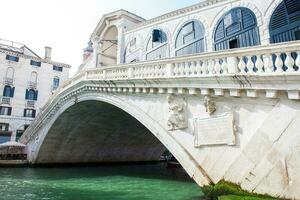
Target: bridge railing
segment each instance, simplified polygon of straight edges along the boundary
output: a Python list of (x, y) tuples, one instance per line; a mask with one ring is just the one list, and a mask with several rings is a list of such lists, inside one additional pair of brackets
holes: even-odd
[[(300, 72), (300, 42), (289, 42), (287, 43), (275, 44), (264, 46), (260, 46), (216, 52), (205, 53), (196, 55), (172, 58), (153, 61), (144, 62), (129, 64), (100, 68), (82, 72), (82, 73), (86, 73), (86, 77), (108, 80), (139, 79), (156, 78), (189, 77), (214, 76), (229, 74), (235, 74), (250, 75), (270, 73), (287, 73)], [(79, 74), (79, 75), (73, 79), (75, 80), (85, 75)]]

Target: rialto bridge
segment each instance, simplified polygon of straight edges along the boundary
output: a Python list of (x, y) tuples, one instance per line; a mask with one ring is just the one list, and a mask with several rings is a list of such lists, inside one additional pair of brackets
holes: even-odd
[(200, 186), (225, 180), (238, 184), (243, 188), (252, 192), (267, 194), (289, 198), (300, 198), (300, 138), (299, 134), (300, 126), (300, 42), (293, 42), (214, 52), (150, 61), (84, 70), (71, 79), (54, 94), (24, 134), (20, 141), (27, 145), (28, 161), (33, 164), (66, 163), (153, 161), (158, 159), (167, 148), (172, 153), (188, 173)]

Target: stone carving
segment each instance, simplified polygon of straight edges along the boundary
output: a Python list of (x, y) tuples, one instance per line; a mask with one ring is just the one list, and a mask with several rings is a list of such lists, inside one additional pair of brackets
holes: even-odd
[(204, 105), (206, 108), (206, 112), (211, 116), (216, 110), (215, 102), (214, 102), (210, 96), (205, 96), (204, 101)]
[(186, 109), (186, 103), (184, 99), (185, 98), (180, 98), (176, 97), (173, 95), (169, 95), (167, 98), (168, 103), (169, 107), (169, 114), (167, 122), (167, 129), (172, 131), (175, 130), (187, 128)]

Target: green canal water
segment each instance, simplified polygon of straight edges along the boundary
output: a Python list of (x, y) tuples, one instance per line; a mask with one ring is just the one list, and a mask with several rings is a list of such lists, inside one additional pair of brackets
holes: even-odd
[(163, 164), (148, 164), (146, 165), (110, 166), (94, 167), (79, 167), (57, 168), (0, 168), (0, 199), (7, 200), (199, 200), (202, 195), (200, 188), (188, 177), (182, 169), (169, 169)]

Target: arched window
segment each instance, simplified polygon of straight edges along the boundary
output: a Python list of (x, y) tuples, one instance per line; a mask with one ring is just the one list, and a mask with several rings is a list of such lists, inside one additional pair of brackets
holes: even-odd
[(235, 8), (231, 10), (222, 17), (217, 24), (214, 33), (214, 46), (215, 50), (220, 50), (238, 48), (251, 46), (260, 45), (259, 29), (257, 25), (257, 21), (255, 15), (250, 9), (246, 8), (238, 7), (240, 8)]
[(4, 88), (3, 92), (3, 96), (6, 97), (13, 97), (14, 96), (14, 92), (15, 88), (8, 85), (7, 84)]
[(6, 78), (13, 79), (14, 77), (14, 69), (12, 67), (8, 67), (10, 68), (7, 68), (6, 74)]
[(124, 56), (124, 63), (131, 63), (136, 62), (140, 59), (138, 57), (137, 46), (137, 39), (135, 38), (133, 38), (127, 45), (125, 49)]
[(283, 0), (283, 2), (278, 5), (271, 17), (270, 26), (269, 24), (270, 36), (270, 43), (288, 42), (286, 41), (300, 40), (300, 0)]
[(179, 56), (191, 54), (200, 53), (205, 51), (205, 47), (204, 40), (205, 30), (203, 26), (200, 22), (196, 21), (192, 21), (187, 23), (180, 29), (180, 30), (176, 38), (175, 47), (176, 50), (174, 55)]
[(32, 72), (30, 78), (30, 82), (33, 83), (37, 83), (37, 72)]
[[(167, 35), (162, 30), (156, 29), (154, 30), (153, 30), (150, 38), (149, 39), (147, 43), (146, 50), (146, 60), (152, 60), (164, 58), (168, 57), (167, 37)], [(152, 38), (155, 37), (154, 39)]]
[(28, 100), (37, 100), (38, 93), (39, 92), (32, 89), (28, 89), (26, 90), (25, 99)]

